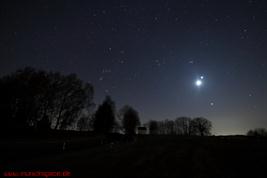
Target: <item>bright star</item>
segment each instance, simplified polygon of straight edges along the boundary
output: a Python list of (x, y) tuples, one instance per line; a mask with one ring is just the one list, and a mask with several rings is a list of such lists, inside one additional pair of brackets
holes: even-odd
[(202, 85), (202, 80), (198, 80), (200, 79), (196, 80), (195, 85), (199, 87)]

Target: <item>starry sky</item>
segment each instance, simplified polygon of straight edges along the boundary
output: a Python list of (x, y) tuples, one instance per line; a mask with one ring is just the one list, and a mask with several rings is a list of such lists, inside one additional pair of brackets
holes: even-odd
[[(138, 110), (143, 123), (151, 119), (155, 120), (174, 119), (179, 116), (186, 116), (193, 117), (202, 116), (212, 121), (214, 134), (244, 134), (249, 129), (260, 127), (267, 127), (267, 1), (263, 0), (164, 0), (92, 0), (88, 1), (72, 0), (36, 0), (29, 1), (0, 0), (0, 76), (6, 75), (20, 68), (27, 66), (48, 70), (59, 71), (64, 74), (75, 73), (84, 81), (92, 83), (95, 88), (95, 103), (100, 104), (106, 95), (111, 95), (115, 101), (118, 109), (127, 103)], [(199, 87), (195, 83), (198, 78), (202, 83)]]

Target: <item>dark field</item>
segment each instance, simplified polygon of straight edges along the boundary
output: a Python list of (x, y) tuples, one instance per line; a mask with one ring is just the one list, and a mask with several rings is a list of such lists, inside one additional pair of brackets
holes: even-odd
[(263, 138), (256, 138), (240, 136), (214, 137), (190, 137), (168, 136), (139, 136), (134, 141), (111, 139), (106, 139), (102, 136), (89, 136), (91, 137), (69, 138), (67, 142), (65, 151), (62, 150), (62, 146), (65, 139), (24, 139), (2, 140), (1, 145), (1, 171), (31, 171), (35, 170), (44, 171), (70, 171), (73, 177), (160, 177), (164, 176), (173, 177), (251, 177), (267, 177), (267, 140)]

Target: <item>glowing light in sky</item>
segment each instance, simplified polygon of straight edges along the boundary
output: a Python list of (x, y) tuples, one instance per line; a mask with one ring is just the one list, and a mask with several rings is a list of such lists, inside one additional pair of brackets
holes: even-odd
[(204, 76), (201, 75), (200, 78), (199, 76), (195, 82), (195, 84), (198, 88), (199, 87), (203, 85)]
[(198, 80), (200, 79), (196, 80), (195, 85), (199, 87), (203, 84), (202, 80)]

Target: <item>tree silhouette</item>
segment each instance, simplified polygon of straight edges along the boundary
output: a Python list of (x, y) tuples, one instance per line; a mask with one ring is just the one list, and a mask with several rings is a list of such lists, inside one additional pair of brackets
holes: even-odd
[(192, 120), (191, 119), (190, 126), (190, 133), (191, 135), (195, 135), (206, 136), (211, 134), (212, 123), (208, 120), (204, 118), (201, 117), (197, 117), (199, 118), (196, 118)]
[(2, 77), (0, 80), (0, 90), (1, 99), (0, 104), (2, 108), (0, 112), (4, 122), (3, 126), (8, 129), (12, 128), (19, 129), (28, 128), (31, 126), (36, 126), (38, 120), (42, 119), (42, 105), (41, 101), (43, 100), (44, 96), (43, 92), (47, 86), (47, 77), (44, 71), (37, 71), (32, 68), (26, 68), (23, 70), (19, 70), (12, 74), (7, 76)]
[(82, 110), (92, 104), (93, 88), (90, 84), (85, 84), (73, 74), (71, 75), (62, 75), (58, 73), (42, 71), (43, 70), (38, 71), (32, 68), (28, 67), (6, 76), (5, 76), (0, 79), (0, 102), (2, 122), (4, 126), (7, 130), (12, 130), (9, 128), (18, 129), (23, 129), (32, 127), (35, 128), (40, 128), (40, 124), (48, 123), (56, 129), (64, 129), (73, 124), (78, 117)]
[(122, 126), (124, 129), (125, 133), (129, 135), (133, 135), (135, 134), (135, 130), (138, 125), (140, 125), (140, 119), (137, 111), (130, 106), (126, 106), (128, 105), (125, 106), (121, 109), (122, 117), (123, 115), (122, 120)]
[(98, 108), (95, 114), (94, 113), (93, 123), (93, 127), (95, 132), (100, 133), (107, 133), (111, 132), (114, 126), (115, 122), (115, 104), (110, 97), (111, 96), (106, 96), (105, 100), (103, 102)]
[(64, 129), (68, 126), (75, 122), (79, 115), (82, 114), (82, 109), (86, 107), (87, 108), (92, 104), (91, 99), (91, 94), (93, 91), (92, 87), (88, 84), (83, 84), (83, 83), (80, 79), (79, 80), (75, 74), (72, 74), (65, 77), (60, 76), (59, 81), (60, 85), (59, 83), (58, 87), (61, 92), (60, 92), (56, 102), (57, 102), (57, 110), (56, 115), (57, 113), (56, 120), (55, 129)]
[(150, 121), (149, 121), (148, 125), (149, 129), (149, 133), (152, 134), (158, 134), (158, 125), (157, 121), (152, 120)]
[(180, 135), (190, 135), (190, 123), (191, 119), (188, 117), (179, 117), (174, 121), (175, 123), (175, 129), (177, 134)]
[(263, 136), (267, 136), (267, 130), (264, 128), (255, 128), (257, 129), (250, 130), (247, 132), (247, 136), (259, 136), (259, 137)]
[(90, 127), (90, 123), (91, 119), (89, 116), (81, 116), (78, 121), (77, 124), (77, 129), (80, 131), (88, 131)]
[(48, 118), (49, 117), (45, 115), (42, 119), (37, 122), (37, 126), (38, 130), (46, 131), (51, 129), (51, 123)]
[(210, 135), (211, 133), (212, 123), (208, 120), (204, 118), (196, 118), (192, 120), (188, 117), (179, 117), (174, 120), (175, 121), (167, 119), (166, 119), (162, 121), (149, 121), (147, 124), (149, 128), (150, 132), (150, 134), (155, 134), (155, 133), (159, 134), (170, 135), (176, 134), (174, 135), (187, 135), (185, 136), (193, 135), (197, 135), (201, 136)]
[(157, 121), (158, 133), (159, 134), (166, 134), (168, 135), (173, 134), (171, 135), (176, 134), (175, 128), (175, 124), (173, 120), (166, 119), (163, 121)]
[(175, 134), (174, 127), (174, 121), (172, 120), (165, 119), (167, 120), (164, 121), (165, 123), (166, 134), (171, 135)]

